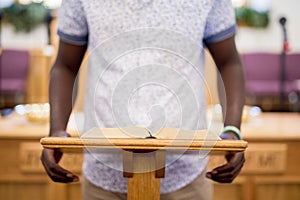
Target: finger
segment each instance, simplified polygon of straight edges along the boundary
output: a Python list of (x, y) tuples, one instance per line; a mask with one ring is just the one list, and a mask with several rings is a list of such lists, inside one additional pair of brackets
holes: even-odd
[(54, 175), (56, 175), (64, 177), (67, 179), (72, 179), (76, 177), (79, 178), (71, 172), (63, 168), (59, 165), (57, 164), (52, 165), (48, 166), (49, 171)]
[(239, 163), (232, 171), (223, 173), (212, 174), (212, 179), (215, 180), (224, 180), (222, 179), (227, 180), (232, 180), (238, 175), (242, 168), (243, 164), (244, 163)]
[(222, 173), (229, 172), (233, 171), (238, 164), (243, 163), (245, 162), (244, 155), (243, 153), (234, 153), (236, 154), (231, 154), (230, 156), (230, 160), (228, 160), (228, 163), (224, 165), (218, 167), (213, 170), (214, 171), (212, 172), (217, 171), (217, 173)]
[(61, 176), (56, 174), (48, 173), (48, 174), (52, 181), (57, 182), (64, 183), (68, 183), (75, 182), (74, 179), (75, 178), (64, 177), (66, 176)]
[(214, 169), (213, 172), (216, 171), (217, 171), (217, 173), (213, 173), (213, 174), (224, 173), (232, 171), (234, 168), (234, 166), (232, 164), (228, 163), (227, 164), (220, 166)]
[(59, 166), (58, 164), (54, 163), (43, 163), (43, 164), (45, 168), (47, 173), (52, 180), (56, 182), (75, 182), (79, 180), (79, 178), (75, 175), (69, 171)]
[(244, 161), (243, 161), (234, 165), (234, 169), (233, 167), (231, 171), (222, 172), (215, 170), (211, 171), (213, 172), (208, 172), (206, 175), (206, 177), (218, 182), (223, 183), (231, 183), (239, 173), (241, 170), (244, 164)]
[(238, 163), (243, 163), (245, 162), (244, 155), (243, 153), (238, 153), (234, 154), (231, 154), (231, 157), (228, 163), (218, 167), (209, 172), (207, 172), (207, 177), (210, 178), (212, 178), (210, 177), (219, 173), (223, 173), (233, 171), (236, 165), (240, 164)]
[(228, 176), (227, 177), (223, 177), (215, 176), (217, 177), (213, 176), (211, 179), (213, 180), (220, 183), (229, 183), (233, 182), (233, 181), (236, 177), (238, 174), (237, 172), (237, 174)]
[(56, 161), (55, 156), (56, 153), (55, 150), (51, 149), (44, 149), (42, 153), (41, 160), (44, 167), (47, 173), (52, 180), (58, 182), (73, 182), (78, 181), (78, 177), (67, 170), (59, 166)]

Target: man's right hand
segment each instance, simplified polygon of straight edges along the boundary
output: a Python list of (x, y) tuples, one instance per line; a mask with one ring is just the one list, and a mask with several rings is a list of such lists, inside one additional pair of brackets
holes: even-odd
[[(56, 149), (48, 149), (44, 148), (42, 152), (41, 159), (43, 165), (49, 177), (55, 182), (60, 182), (64, 183), (75, 182), (79, 181), (79, 177), (75, 175), (69, 171), (63, 168), (58, 164), (63, 154), (60, 150)], [(62, 132), (57, 134), (53, 134), (52, 136), (61, 137), (65, 137), (70, 135), (66, 132)]]

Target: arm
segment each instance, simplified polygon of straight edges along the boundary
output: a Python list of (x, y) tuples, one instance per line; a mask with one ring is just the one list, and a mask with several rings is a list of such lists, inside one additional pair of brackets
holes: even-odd
[[(49, 96), (50, 108), (50, 136), (58, 136), (65, 137), (70, 135), (65, 132), (70, 114), (72, 110), (72, 100), (73, 86), (79, 69), (84, 55), (86, 51), (86, 45), (81, 46), (77, 46), (73, 45), (60, 41), (58, 53), (55, 63), (51, 71), (50, 78)], [(58, 182), (71, 182), (78, 181), (78, 177), (75, 175), (59, 166), (58, 163), (63, 155), (60, 151), (53, 149), (43, 149), (41, 159), (47, 173), (52, 180)]]
[[(227, 39), (216, 43), (206, 44), (214, 60), (221, 75), (224, 84), (225, 90), (225, 94), (222, 94), (221, 90), (219, 90), (221, 104), (222, 104), (224, 119), (224, 126), (231, 125), (235, 126), (239, 129), (241, 124), (241, 119), (244, 103), (244, 98), (245, 94), (244, 87), (244, 75), (242, 65), (235, 45), (234, 36)], [(220, 182), (232, 182), (239, 173), (240, 172), (245, 161), (244, 154), (243, 152), (233, 154), (231, 153), (226, 155), (227, 163), (225, 165), (218, 167), (207, 173), (207, 177), (215, 181)], [(234, 133), (227, 132), (229, 133), (222, 134), (222, 139), (238, 139)]]

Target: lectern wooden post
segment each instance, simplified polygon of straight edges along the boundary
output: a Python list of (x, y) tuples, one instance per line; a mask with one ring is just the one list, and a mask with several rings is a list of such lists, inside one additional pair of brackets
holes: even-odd
[(160, 178), (164, 178), (165, 151), (159, 151), (146, 152), (124, 151), (123, 154), (123, 171), (124, 177), (128, 178), (128, 199), (133, 200), (137, 200), (160, 199)]
[(165, 150), (204, 150), (214, 152), (220, 152), (229, 151), (233, 152), (244, 151), (247, 146), (247, 142), (243, 141), (222, 140), (210, 141), (196, 139), (192, 141), (183, 139), (173, 140), (175, 139), (154, 139), (132, 138), (106, 138), (88, 139), (72, 138), (50, 137), (40, 139), (44, 148), (58, 148), (66, 152), (70, 151), (72, 152), (84, 149), (85, 148), (103, 148), (107, 149), (118, 148), (123, 149), (123, 175), (128, 178), (128, 191), (127, 200), (160, 200), (160, 178), (164, 178)]

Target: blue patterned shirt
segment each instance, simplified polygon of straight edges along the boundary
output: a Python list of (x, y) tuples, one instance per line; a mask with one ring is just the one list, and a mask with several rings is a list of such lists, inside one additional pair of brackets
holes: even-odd
[[(85, 110), (85, 131), (98, 127), (145, 126), (156, 131), (163, 127), (175, 127), (194, 130), (208, 128), (205, 116), (206, 105), (204, 96), (205, 86), (203, 58), (205, 44), (219, 42), (234, 35), (236, 27), (233, 9), (230, 0), (63, 0), (59, 13), (58, 33), (62, 41), (76, 45), (83, 45), (88, 44), (90, 54), (89, 59), (89, 67), (84, 112)], [(123, 178), (121, 152), (105, 152), (92, 153), (86, 152), (83, 168), (84, 175), (94, 184), (110, 191), (127, 193), (127, 179)], [(185, 186), (194, 180), (206, 168), (208, 157), (193, 153), (181, 152), (177, 154), (168, 154), (167, 158), (166, 177), (161, 180), (161, 193), (169, 193)]]

